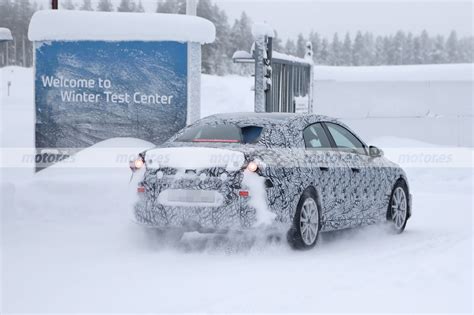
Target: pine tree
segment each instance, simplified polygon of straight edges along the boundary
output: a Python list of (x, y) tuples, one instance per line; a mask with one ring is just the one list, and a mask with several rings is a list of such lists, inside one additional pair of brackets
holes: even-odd
[(213, 5), (210, 0), (199, 0), (197, 7), (197, 15), (213, 22), (216, 27), (216, 38), (214, 43), (205, 45), (202, 48), (202, 68), (204, 73), (223, 75), (231, 68), (230, 61), (228, 54), (230, 49), (228, 45), (229, 40), (230, 29), (225, 12), (219, 9), (218, 5)]
[(67, 10), (75, 10), (75, 5), (72, 0), (65, 0), (61, 2), (61, 5), (62, 9)]
[(345, 37), (342, 50), (342, 56), (343, 64), (349, 66), (350, 66), (353, 64), (352, 55), (352, 41), (349, 33), (347, 32), (345, 36)]
[(392, 64), (399, 65), (400, 65), (404, 64), (405, 54), (404, 48), (405, 42), (405, 33), (401, 31), (398, 31), (393, 39), (392, 43), (392, 47), (393, 57)]
[(286, 42), (285, 47), (285, 53), (291, 55), (296, 55), (296, 46), (293, 40), (288, 39)]
[(121, 1), (117, 9), (118, 12), (132, 12), (134, 11), (134, 7), (133, 3), (130, 2), (130, 0), (121, 0)]
[(432, 62), (432, 42), (426, 30), (423, 30), (423, 31), (420, 37), (421, 55), (422, 62), (423, 64), (427, 64)]
[(97, 7), (97, 11), (100, 11), (109, 12), (113, 11), (113, 6), (110, 0), (100, 0)]
[(414, 38), (413, 43), (413, 63), (416, 64), (423, 64), (423, 55), (421, 41), (420, 36), (419, 38), (418, 36)]
[(296, 47), (296, 56), (302, 58), (305, 56), (306, 48), (306, 42), (307, 42), (303, 36), (304, 35), (300, 33), (297, 38)]
[(275, 31), (275, 37), (274, 37), (272, 42), (273, 50), (279, 52), (283, 51), (282, 41), (280, 37), (278, 35), (277, 31)]
[(331, 65), (333, 65), (338, 66), (343, 64), (342, 53), (343, 46), (339, 39), (337, 31), (334, 35), (332, 43), (331, 42), (330, 56), (329, 60)]
[(83, 0), (83, 3), (81, 7), (80, 6), (80, 10), (87, 11), (93, 11), (92, 4), (91, 5), (91, 0)]
[(378, 65), (382, 65), (387, 64), (387, 58), (385, 49), (384, 45), (384, 41), (382, 36), (377, 36), (377, 37), (375, 41), (375, 52), (373, 64)]
[[(157, 8), (157, 12), (162, 13), (186, 14), (186, 0), (160, 0), (158, 3)], [(199, 4), (198, 2), (198, 6), (199, 8)]]
[(413, 34), (410, 32), (408, 32), (405, 42), (404, 47), (405, 54), (404, 55), (404, 64), (414, 64), (414, 41)]
[(314, 32), (312, 31), (309, 36), (309, 40), (312, 44), (313, 52), (313, 59), (316, 64), (319, 63), (321, 48), (321, 40), (320, 35), (316, 32)]
[(383, 45), (386, 57), (386, 65), (391, 65), (395, 64), (395, 55), (393, 49), (393, 36), (385, 36), (383, 39)]
[(473, 63), (474, 59), (473, 53), (474, 51), (474, 37), (470, 36), (472, 37), (468, 37), (460, 39), (458, 43), (459, 51), (459, 62), (466, 63)]
[(329, 53), (330, 48), (329, 47), (329, 43), (327, 39), (325, 38), (324, 38), (321, 43), (321, 45), (320, 60), (321, 64), (328, 64), (329, 56), (330, 51)]
[(229, 51), (229, 55), (238, 50), (244, 50), (249, 51), (253, 43), (253, 38), (251, 26), (251, 21), (244, 10), (241, 14), (240, 19), (236, 19), (230, 31), (231, 35), (229, 39), (231, 50)]
[(139, 0), (138, 2), (138, 6), (136, 3), (135, 6), (135, 12), (137, 12), (141, 13), (145, 12), (145, 9), (144, 8), (141, 0)]
[(435, 39), (432, 52), (432, 62), (436, 64), (444, 63), (446, 62), (446, 58), (445, 47), (444, 37), (440, 35), (438, 35)]
[(358, 31), (354, 40), (353, 50), (352, 57), (352, 62), (354, 66), (359, 66), (363, 64), (364, 46), (364, 42), (362, 34), (360, 31)]
[(446, 43), (446, 49), (447, 61), (451, 63), (455, 63), (460, 62), (458, 44), (458, 40), (456, 31), (453, 30), (450, 34)]

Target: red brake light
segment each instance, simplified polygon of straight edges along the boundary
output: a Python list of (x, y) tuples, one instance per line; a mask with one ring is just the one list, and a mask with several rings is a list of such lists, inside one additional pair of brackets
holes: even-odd
[(249, 191), (245, 190), (240, 190), (239, 192), (239, 196), (242, 197), (248, 197), (249, 195)]

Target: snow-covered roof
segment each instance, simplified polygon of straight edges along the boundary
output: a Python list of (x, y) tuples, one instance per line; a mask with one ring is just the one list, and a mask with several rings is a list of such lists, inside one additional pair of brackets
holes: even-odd
[(67, 10), (42, 10), (35, 13), (32, 18), (29, 27), (28, 36), (31, 41), (58, 40), (108, 40), (112, 41), (127, 40), (160, 41), (198, 42), (203, 44), (213, 42), (215, 38), (215, 27), (213, 23), (203, 18), (187, 15), (151, 13), (107, 12), (73, 11)]
[(314, 70), (315, 80), (320, 81), (359, 82), (403, 81), (473, 81), (474, 68), (474, 64), (439, 64), (437, 65), (416, 65), (394, 66), (372, 66), (350, 67), (326, 66), (315, 66)]
[(309, 60), (301, 58), (294, 56), (281, 53), (274, 51), (272, 53), (272, 59), (277, 59), (290, 62), (296, 63), (313, 64), (311, 60)]
[(12, 36), (11, 31), (7, 28), (1, 28), (0, 26), (0, 41), (8, 41), (13, 39)]

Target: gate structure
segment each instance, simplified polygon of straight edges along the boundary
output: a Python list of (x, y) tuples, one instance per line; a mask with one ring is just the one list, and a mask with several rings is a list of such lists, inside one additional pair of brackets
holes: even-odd
[(313, 81), (313, 72), (312, 47), (310, 42), (307, 43), (305, 58), (300, 58), (273, 51), (272, 45), (272, 41), (274, 34), (273, 30), (267, 25), (255, 25), (253, 29), (255, 40), (250, 53), (243, 51), (234, 52), (233, 59), (235, 63), (255, 63), (255, 112), (274, 112), (307, 113), (312, 111), (313, 95), (312, 83)]

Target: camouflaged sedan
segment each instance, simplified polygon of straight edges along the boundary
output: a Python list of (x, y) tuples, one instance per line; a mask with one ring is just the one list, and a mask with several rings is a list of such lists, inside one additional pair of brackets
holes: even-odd
[(180, 235), (185, 231), (217, 232), (275, 229), (286, 231), (289, 244), (296, 249), (306, 249), (315, 246), (320, 232), (336, 230), (382, 222), (389, 222), (395, 232), (402, 232), (411, 214), (411, 197), (406, 176), (401, 168), (383, 157), (382, 151), (374, 146), (368, 146), (345, 125), (329, 117), (307, 114), (265, 113), (235, 113), (209, 116), (183, 129), (164, 144), (141, 153), (130, 165), (135, 177), (139, 176), (137, 189), (138, 199), (134, 208), (135, 219), (138, 223), (165, 233), (170, 232)]

